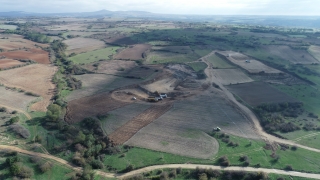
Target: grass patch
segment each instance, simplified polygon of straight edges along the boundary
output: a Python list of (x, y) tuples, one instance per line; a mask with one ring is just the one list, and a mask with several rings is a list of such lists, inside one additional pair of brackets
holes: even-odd
[(200, 56), (194, 53), (190, 53), (184, 54), (169, 52), (158, 51), (154, 51), (149, 54), (148, 55), (146, 61), (147, 64), (155, 64), (174, 63), (180, 63), (191, 62), (196, 60), (201, 57)]
[(0, 29), (12, 30), (16, 30), (17, 28), (17, 26), (15, 25), (5, 25), (1, 24), (0, 27)]
[(191, 67), (194, 71), (199, 72), (203, 71), (208, 67), (206, 63), (200, 62), (195, 62), (191, 63), (186, 64)]
[(289, 37), (298, 38), (306, 38), (308, 36), (304, 35), (288, 35)]
[(84, 53), (79, 54), (69, 58), (72, 61), (76, 64), (85, 64), (95, 62), (101, 60), (110, 60), (115, 53), (116, 55), (116, 50), (120, 48), (118, 47), (107, 47), (107, 48), (96, 50)]
[(235, 68), (235, 67), (219, 57), (214, 54), (208, 57), (207, 56), (207, 60), (214, 66), (212, 67), (222, 69), (229, 68)]

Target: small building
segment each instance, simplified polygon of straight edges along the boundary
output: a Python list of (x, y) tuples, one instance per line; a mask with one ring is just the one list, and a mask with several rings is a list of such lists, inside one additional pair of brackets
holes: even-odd
[(245, 60), (246, 63), (250, 63), (250, 60)]

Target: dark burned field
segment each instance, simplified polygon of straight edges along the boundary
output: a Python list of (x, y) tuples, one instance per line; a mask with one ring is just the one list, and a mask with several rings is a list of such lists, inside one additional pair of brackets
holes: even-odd
[(254, 106), (260, 105), (264, 103), (270, 103), (291, 102), (298, 102), (297, 100), (290, 96), (282, 92), (281, 92), (267, 84), (262, 82), (250, 82), (252, 83), (247, 83), (231, 85), (227, 86), (228, 89), (233, 93), (249, 104), (249, 105)]

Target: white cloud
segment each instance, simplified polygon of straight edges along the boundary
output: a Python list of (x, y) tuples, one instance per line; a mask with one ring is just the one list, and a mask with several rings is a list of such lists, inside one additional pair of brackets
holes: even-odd
[(254, 0), (157, 0), (159, 1), (151, 0), (1, 0), (0, 11), (18, 11), (41, 12), (80, 12), (97, 11), (102, 9), (113, 10), (133, 10), (154, 12), (158, 13), (177, 14), (265, 14), (310, 15), (320, 15), (320, 11), (316, 8), (320, 5), (320, 0), (258, 0), (260, 1)]

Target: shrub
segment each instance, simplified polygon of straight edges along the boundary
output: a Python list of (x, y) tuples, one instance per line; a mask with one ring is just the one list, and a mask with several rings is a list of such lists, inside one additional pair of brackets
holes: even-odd
[(160, 180), (168, 180), (169, 179), (168, 174), (167, 172), (162, 172), (160, 175)]
[(10, 129), (17, 134), (26, 139), (30, 137), (30, 134), (29, 130), (22, 126), (18, 124), (13, 124), (9, 126)]
[(245, 156), (240, 156), (239, 160), (243, 162), (244, 161), (248, 160), (248, 156), (244, 155)]
[(174, 169), (170, 171), (169, 176), (171, 178), (176, 178), (177, 174), (176, 169)]
[(285, 170), (292, 171), (293, 169), (294, 168), (290, 165), (286, 165)]
[(6, 112), (8, 110), (4, 107), (1, 107), (0, 110), (0, 112)]
[(203, 173), (199, 175), (198, 179), (201, 180), (208, 180), (207, 174), (205, 173)]
[(297, 149), (297, 145), (296, 147), (295, 145), (291, 147), (291, 150), (296, 151)]
[(17, 116), (13, 117), (9, 120), (10, 125), (11, 124), (13, 124), (19, 122), (20, 118)]
[(43, 173), (47, 172), (49, 170), (53, 167), (53, 164), (50, 162), (46, 162), (39, 165), (39, 167), (40, 171)]
[(229, 166), (230, 164), (230, 163), (227, 157), (225, 156), (223, 156), (219, 158), (219, 164), (222, 166)]

